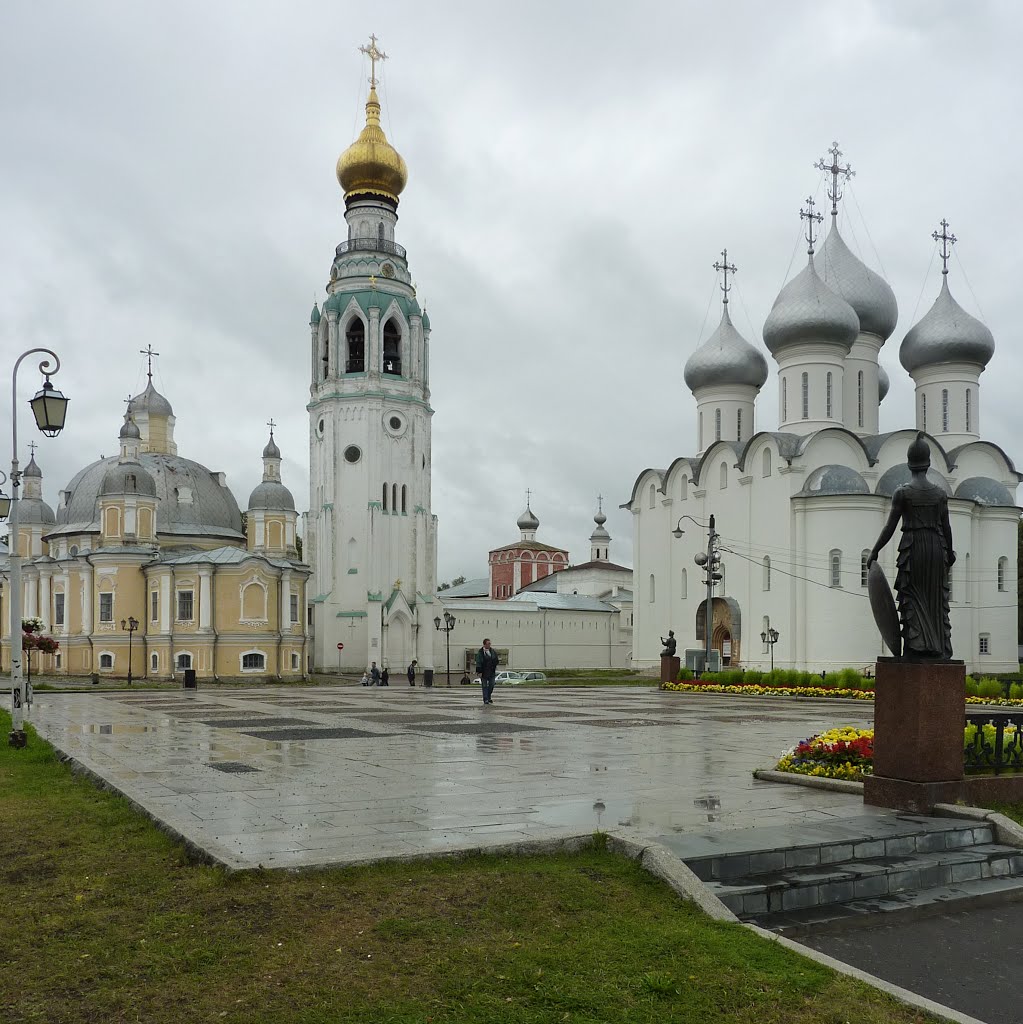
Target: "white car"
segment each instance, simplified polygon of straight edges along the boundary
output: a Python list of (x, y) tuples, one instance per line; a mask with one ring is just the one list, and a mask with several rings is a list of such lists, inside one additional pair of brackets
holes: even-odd
[(523, 677), (522, 673), (510, 670), (505, 670), (497, 673), (495, 677), (495, 683), (500, 684), (514, 684), (522, 681)]

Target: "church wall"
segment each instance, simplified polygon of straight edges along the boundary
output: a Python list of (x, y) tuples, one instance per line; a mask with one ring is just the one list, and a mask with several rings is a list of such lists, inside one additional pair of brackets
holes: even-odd
[[(882, 340), (875, 335), (860, 333), (845, 361), (843, 407), (843, 424), (851, 431), (860, 435), (871, 435), (879, 433), (879, 377), (878, 358)], [(862, 372), (862, 393), (860, 378)]]

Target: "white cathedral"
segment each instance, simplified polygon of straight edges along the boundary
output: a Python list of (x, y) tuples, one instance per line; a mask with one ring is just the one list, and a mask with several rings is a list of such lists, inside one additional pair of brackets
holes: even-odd
[[(652, 667), (659, 661), (660, 638), (673, 628), (681, 652), (704, 650), (707, 633), (707, 572), (695, 559), (710, 546), (721, 555), (711, 603), (710, 644), (724, 666), (766, 669), (772, 665), (812, 670), (872, 667), (878, 656), (886, 655), (867, 600), (867, 555), (886, 520), (895, 488), (910, 478), (905, 454), (917, 431), (924, 431), (931, 450), (930, 479), (947, 490), (957, 560), (949, 579), (953, 654), (976, 674), (1017, 670), (1017, 486), (1022, 478), (1002, 448), (981, 438), (981, 374), (995, 353), (993, 334), (955, 302), (948, 285), (948, 248), (955, 240), (944, 221), (934, 237), (941, 245), (944, 275), (935, 303), (900, 343), (899, 359), (915, 384), (915, 421), (894, 432), (879, 434), (879, 409), (890, 383), (877, 357), (898, 323), (898, 307), (892, 288), (848, 249), (837, 227), (842, 180), (837, 143), (818, 166), (830, 175), (831, 228), (817, 253), (812, 199), (801, 215), (808, 226), (809, 258), (806, 267), (782, 288), (765, 322), (762, 341), (777, 364), (779, 422), (776, 430), (756, 430), (754, 404), (769, 374), (765, 356), (738, 333), (728, 314), (728, 256), (714, 266), (724, 274), (722, 316), (716, 332), (687, 360), (684, 378), (697, 403), (696, 455), (677, 457), (668, 468), (642, 471), (625, 506), (634, 515), (634, 666)], [(890, 544), (879, 556), (887, 577), (894, 582), (896, 543)], [(777, 631), (775, 644), (761, 640)]]

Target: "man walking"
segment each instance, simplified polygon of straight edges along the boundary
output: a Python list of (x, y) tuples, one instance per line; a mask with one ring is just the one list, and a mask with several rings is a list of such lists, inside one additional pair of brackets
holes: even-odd
[(371, 686), (379, 686), (381, 677), (380, 672), (375, 661), (371, 663), (370, 677), (371, 677)]
[(414, 687), (415, 683), (418, 660), (413, 660), (408, 667), (407, 674), (409, 685)]
[(475, 663), (476, 671), (480, 674), (483, 703), (487, 705), (493, 704), (492, 695), (495, 684), (495, 675), (499, 659), (497, 652), (492, 649), (490, 638), (484, 638), (482, 646), (476, 655)]

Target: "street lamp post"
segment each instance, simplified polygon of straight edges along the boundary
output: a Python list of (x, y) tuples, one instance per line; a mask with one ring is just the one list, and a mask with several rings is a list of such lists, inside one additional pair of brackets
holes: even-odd
[(454, 627), (456, 622), (455, 616), (448, 611), (445, 611), (443, 617), (444, 626), (441, 625), (441, 617), (437, 616), (434, 620), (435, 628), (446, 633), (446, 654), (447, 676), (447, 686), (451, 687), (450, 658), (450, 634)]
[(764, 631), (760, 635), (763, 643), (770, 646), (771, 671), (774, 672), (774, 646), (778, 641), (780, 633), (775, 629), (770, 627)]
[(47, 356), (39, 364), (39, 371), (46, 377), (41, 390), (29, 401), (38, 429), (48, 437), (56, 436), (63, 429), (69, 400), (51, 384), (49, 377), (60, 370), (60, 360), (53, 351), (41, 347), (28, 350), (18, 357), (12, 372), (12, 458), (10, 480), (12, 491), (10, 506), (10, 567), (11, 595), (9, 601), (12, 643), (11, 648), (11, 692), (12, 730), (9, 736), (9, 745), (24, 748), (26, 740), (23, 724), (24, 714), (22, 697), (23, 675), (21, 644), (16, 634), (20, 635), (22, 615), (21, 556), (18, 544), (19, 510), (18, 493), (22, 475), (18, 464), (17, 415), (17, 372), (23, 360), (30, 355), (41, 354)]
[(698, 552), (694, 557), (695, 563), (706, 570), (705, 637), (705, 654), (704, 671), (710, 671), (713, 628), (713, 590), (715, 582), (721, 579), (720, 564), (720, 552), (717, 546), (719, 536), (715, 528), (715, 516), (710, 514), (708, 524), (702, 523), (690, 515), (686, 514), (679, 518), (676, 528), (672, 532), (676, 539), (682, 538), (684, 531), (681, 524), (684, 519), (688, 519), (700, 527), (708, 530), (707, 552)]
[(127, 620), (121, 620), (121, 628), (129, 633), (128, 668), (127, 682), (130, 687), (133, 681), (132, 670), (132, 641), (133, 633), (139, 628), (139, 621), (133, 617), (129, 616)]

